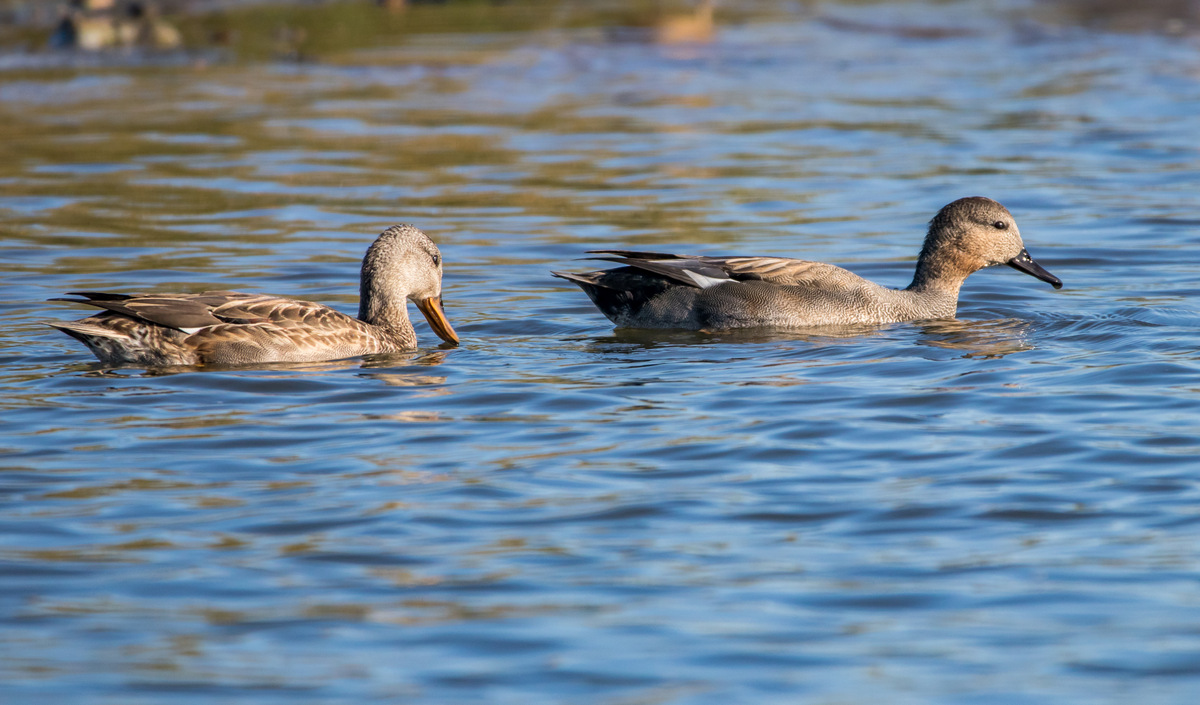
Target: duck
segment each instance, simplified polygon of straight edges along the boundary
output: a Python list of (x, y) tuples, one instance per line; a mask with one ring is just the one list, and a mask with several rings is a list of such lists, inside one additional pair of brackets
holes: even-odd
[(51, 47), (78, 49), (86, 51), (101, 51), (118, 48), (140, 48), (160, 50), (178, 49), (182, 44), (182, 36), (178, 29), (161, 18), (156, 4), (142, 0), (131, 0), (119, 3), (114, 0), (71, 0), (50, 39)]
[(619, 263), (622, 267), (582, 273), (550, 272), (555, 276), (578, 284), (607, 318), (621, 328), (673, 329), (713, 331), (748, 328), (798, 328), (880, 324), (955, 317), (960, 288), (969, 275), (983, 268), (1004, 264), (1060, 289), (1063, 282), (1032, 259), (1024, 245), (1014, 217), (1000, 202), (979, 196), (958, 199), (940, 209), (929, 224), (911, 284), (903, 289), (886, 288), (832, 264), (780, 257), (683, 255), (627, 250), (592, 250), (595, 259)]
[(434, 333), (451, 346), (460, 342), (444, 313), (441, 294), (442, 262), (440, 250), (424, 232), (410, 224), (388, 227), (368, 248), (361, 266), (359, 318), (355, 318), (318, 303), (269, 295), (220, 290), (195, 293), (150, 293), (68, 292), (73, 298), (50, 299), (98, 307), (104, 311), (77, 321), (48, 321), (44, 323), (82, 342), (102, 363), (112, 366), (180, 366), (239, 365), (281, 362), (319, 362), (373, 354), (416, 350), (417, 338), (406, 308), (410, 298), (424, 315)]

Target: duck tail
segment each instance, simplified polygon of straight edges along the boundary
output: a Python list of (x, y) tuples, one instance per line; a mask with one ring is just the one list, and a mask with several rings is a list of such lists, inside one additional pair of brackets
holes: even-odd
[(552, 276), (574, 282), (585, 289), (590, 286), (603, 286), (600, 280), (600, 276), (603, 272), (572, 273), (568, 272), (550, 271)]
[(136, 365), (157, 366), (173, 364), (191, 364), (194, 355), (178, 342), (187, 334), (169, 329), (139, 325), (134, 322), (130, 325), (113, 325), (113, 321), (94, 318), (72, 321), (41, 321), (45, 324), (83, 343), (100, 362), (109, 365)]
[(85, 321), (71, 321), (67, 322), (55, 321), (41, 321), (41, 324), (54, 328), (91, 347), (90, 339), (105, 339), (126, 341), (130, 340), (129, 336), (119, 332), (111, 330), (102, 326), (89, 323)]

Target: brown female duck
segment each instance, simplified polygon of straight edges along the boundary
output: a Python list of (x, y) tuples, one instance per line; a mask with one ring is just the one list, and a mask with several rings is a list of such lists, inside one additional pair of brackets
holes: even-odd
[(78, 321), (46, 323), (84, 343), (104, 364), (142, 366), (236, 364), (325, 361), (375, 353), (399, 352), (416, 349), (416, 335), (407, 313), (406, 299), (412, 299), (440, 338), (455, 345), (459, 341), (443, 312), (441, 302), (441, 255), (435, 244), (420, 230), (410, 225), (398, 225), (385, 230), (368, 249), (361, 268), (359, 318), (355, 319), (318, 303), (265, 295), (212, 290), (196, 294), (120, 294), (96, 292), (71, 292), (80, 299), (56, 299), (95, 306), (105, 311)]
[(792, 328), (855, 324), (871, 324), (954, 317), (961, 285), (973, 271), (1003, 263), (1061, 289), (1062, 282), (1035, 262), (1026, 251), (1013, 216), (1003, 205), (985, 197), (960, 198), (942, 208), (930, 223), (911, 284), (903, 290), (885, 288), (841, 268), (825, 263), (773, 257), (706, 257), (620, 250), (598, 250), (599, 259), (627, 265), (619, 268), (583, 273), (552, 273), (579, 285), (610, 320), (620, 327), (713, 330), (755, 327)]

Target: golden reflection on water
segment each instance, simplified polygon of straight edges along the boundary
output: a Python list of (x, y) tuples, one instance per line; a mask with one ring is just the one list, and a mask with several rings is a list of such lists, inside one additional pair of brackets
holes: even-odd
[(137, 552), (151, 550), (176, 549), (181, 547), (171, 542), (154, 539), (141, 539), (132, 541), (110, 544), (102, 544), (76, 548), (43, 549), (14, 552), (26, 560), (46, 562), (79, 562), (83, 563), (104, 562), (139, 562), (152, 559), (135, 556)]
[(227, 486), (221, 483), (212, 483), (202, 484), (180, 481), (172, 481), (148, 478), (137, 478), (129, 480), (107, 483), (103, 485), (77, 487), (73, 489), (46, 493), (41, 495), (41, 499), (90, 499), (132, 491), (149, 491), (178, 490), (219, 487)]
[[(695, 129), (666, 118), (652, 124), (617, 114), (598, 114), (592, 103), (565, 96), (522, 112), (481, 110), (470, 104), (431, 108), (414, 95), (452, 96), (481, 86), (471, 77), (451, 79), (434, 70), (420, 48), (403, 46), (392, 49), (423, 72), (399, 81), (317, 80), (306, 74), (288, 75), (269, 67), (213, 66), (190, 69), (146, 67), (132, 75), (104, 72), (75, 79), (75, 90), (63, 90), (54, 74), (8, 75), (0, 86), (12, 100), (0, 101), (8, 139), (0, 142), (0, 179), (9, 179), (0, 207), (9, 209), (1, 229), (6, 235), (60, 250), (47, 263), (59, 274), (95, 275), (96, 286), (110, 286), (118, 273), (157, 270), (234, 275), (250, 278), (260, 272), (244, 263), (312, 222), (281, 223), (269, 215), (291, 204), (323, 203), (323, 210), (377, 215), (384, 221), (396, 220), (398, 208), (380, 206), (379, 196), (403, 198), (406, 219), (432, 212), (472, 212), (512, 207), (529, 216), (604, 224), (614, 230), (647, 231), (647, 242), (687, 238), (694, 242), (728, 242), (730, 234), (707, 221), (704, 200), (605, 195), (602, 183), (646, 184), (738, 176), (746, 171), (739, 164), (682, 167), (666, 159), (636, 166), (622, 165), (626, 151), (597, 146), (586, 156), (566, 149), (569, 159), (533, 160), (494, 131), (555, 135), (606, 133), (653, 136)], [(366, 4), (335, 3), (290, 9), (289, 25), (326, 22), (330, 16), (369, 17), (378, 13)], [(662, 105), (703, 110), (713, 105), (711, 96), (661, 97)], [(478, 57), (479, 63), (502, 71), (518, 41)], [(345, 46), (359, 64), (390, 65), (380, 54), (360, 54), (358, 42)], [(278, 19), (277, 10), (250, 9), (237, 25), (252, 34), (258, 11)], [(99, 245), (130, 250), (110, 258), (76, 251)], [(404, 32), (421, 33), (415, 12), (405, 13)], [(339, 261), (341, 253), (308, 254), (304, 262)], [(436, 9), (443, 22), (457, 16), (454, 3)], [(805, 129), (813, 126), (800, 121), (792, 125), (772, 124), (769, 129)], [(184, 290), (207, 282), (173, 282), (168, 288)], [(58, 91), (58, 100), (40, 99), (33, 111), (28, 101)], [(460, 50), (453, 55), (456, 67), (471, 63)], [(549, 243), (567, 239), (550, 230), (543, 234)], [(209, 219), (221, 213), (222, 230), (214, 230)], [(734, 197), (755, 200), (762, 195), (746, 191)], [(132, 101), (144, 107), (133, 114), (126, 108)], [(359, 38), (370, 44), (371, 31)]]

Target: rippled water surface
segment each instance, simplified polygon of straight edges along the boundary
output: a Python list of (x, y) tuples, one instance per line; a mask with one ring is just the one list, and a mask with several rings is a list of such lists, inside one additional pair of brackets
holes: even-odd
[[(1196, 306), (1200, 220), (1200, 40), (1189, 20), (1155, 10), (1108, 16), (1083, 3), (768, 3), (719, 9), (716, 28), (678, 42), (661, 10), (612, 4), (595, 17), (574, 4), (436, 5), (388, 15), (367, 2), (341, 4), (354, 19), (379, 15), (361, 41), (336, 24), (339, 5), (299, 6), (271, 21), (307, 27), (308, 51), (85, 57), (26, 48), (9, 55), (0, 72), (0, 318), (0, 454), (0, 673), (5, 703), (963, 703), (1195, 703), (1200, 685), (1200, 307)], [(892, 287), (907, 284), (926, 221), (941, 205), (964, 195), (991, 195), (1012, 209), (1032, 255), (1066, 282), (1062, 291), (1003, 267), (968, 280), (956, 320), (845, 330), (721, 334), (615, 331), (576, 287), (548, 276), (595, 246), (780, 255), (832, 261)], [(445, 253), (447, 311), (464, 344), (443, 348), (422, 321), (418, 353), (311, 365), (162, 373), (100, 367), (80, 344), (38, 323), (80, 316), (78, 307), (44, 301), (67, 291), (228, 288), (309, 298), (355, 312), (359, 257), (380, 229), (400, 221), (425, 228)]]

